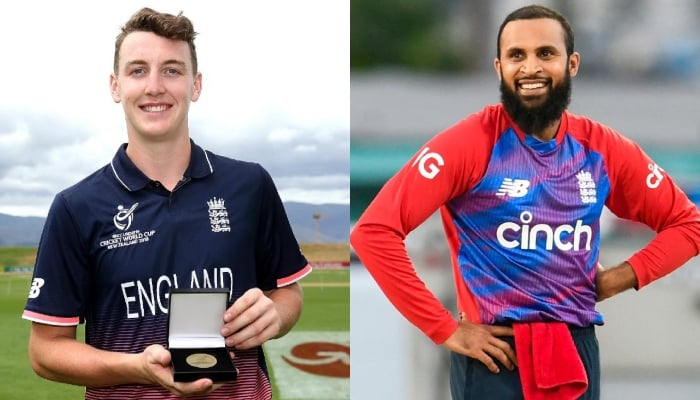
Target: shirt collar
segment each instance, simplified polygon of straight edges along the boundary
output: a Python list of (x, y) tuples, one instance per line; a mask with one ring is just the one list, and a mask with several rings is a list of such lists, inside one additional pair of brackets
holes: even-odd
[[(127, 143), (123, 143), (120, 147), (110, 163), (111, 170), (116, 180), (126, 189), (133, 192), (142, 189), (151, 183), (151, 179), (141, 172), (129, 158), (126, 153)], [(191, 156), (189, 164), (185, 172), (185, 177), (194, 178), (203, 178), (214, 173), (214, 168), (211, 159), (211, 154), (206, 151), (196, 144), (190, 138), (191, 148)]]
[[(568, 129), (568, 120), (569, 114), (568, 110), (564, 110), (561, 116), (559, 126), (556, 134), (553, 140), (554, 146), (560, 145)], [(509, 124), (513, 129), (522, 142), (526, 142), (526, 137), (530, 136), (530, 135), (521, 130), (519, 126), (513, 122), (511, 118), (505, 110), (505, 108), (502, 103), (499, 103), (503, 113)], [(536, 141), (531, 143), (539, 142), (541, 143), (538, 139), (532, 138)]]

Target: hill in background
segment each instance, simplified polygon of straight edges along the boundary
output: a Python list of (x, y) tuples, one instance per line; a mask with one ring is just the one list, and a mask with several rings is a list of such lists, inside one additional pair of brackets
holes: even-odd
[(303, 243), (311, 243), (315, 242), (324, 243), (344, 243), (349, 241), (350, 223), (349, 205), (329, 204), (315, 205), (303, 203), (291, 202), (285, 202), (284, 204), (287, 215), (298, 242)]
[[(349, 215), (349, 205), (329, 204), (318, 205), (293, 202), (283, 203), (298, 243), (344, 243), (349, 241), (350, 222)], [(18, 217), (0, 213), (0, 247), (21, 246), (28, 246), (33, 247), (38, 245), (45, 219), (41, 217)]]
[(3, 214), (0, 214), (0, 247), (15, 246), (34, 246), (38, 245), (45, 218), (39, 217), (20, 217)]

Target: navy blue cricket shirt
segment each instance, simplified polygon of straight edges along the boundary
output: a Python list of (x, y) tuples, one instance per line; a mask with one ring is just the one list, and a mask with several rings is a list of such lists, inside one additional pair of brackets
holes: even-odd
[[(112, 162), (56, 196), (50, 209), (41, 239), (30, 293), (23, 318), (46, 324), (71, 326), (86, 320), (86, 342), (98, 348), (136, 354), (152, 343), (167, 345), (167, 326), (168, 292), (171, 287), (183, 288), (206, 287), (229, 289), (231, 303), (250, 288), (273, 289), (295, 282), (310, 272), (311, 267), (299, 249), (272, 178), (259, 164), (231, 159), (213, 154), (192, 143), (191, 160), (182, 180), (172, 192), (145, 176), (126, 155), (126, 143), (120, 147)], [(250, 352), (250, 362), (265, 370), (262, 352)], [(244, 353), (236, 353), (237, 364), (241, 369)]]

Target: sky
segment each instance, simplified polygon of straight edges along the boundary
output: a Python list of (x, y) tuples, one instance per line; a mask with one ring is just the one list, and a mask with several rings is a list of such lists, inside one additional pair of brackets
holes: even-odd
[(203, 79), (202, 96), (190, 107), (190, 135), (197, 144), (220, 155), (259, 163), (270, 172), (283, 200), (320, 204), (349, 204), (350, 81), (349, 66), (349, 0), (187, 1), (181, 0), (142, 1), (124, 0), (116, 2), (27, 0), (0, 4), (0, 36), (3, 42), (0, 75), (3, 80), (0, 99), (0, 213), (21, 216), (45, 216), (55, 194), (110, 162), (126, 135), (122, 106), (111, 101), (108, 79), (112, 69), (115, 36), (128, 18), (143, 6), (174, 14), (181, 12), (191, 19), (198, 34), (195, 43)]

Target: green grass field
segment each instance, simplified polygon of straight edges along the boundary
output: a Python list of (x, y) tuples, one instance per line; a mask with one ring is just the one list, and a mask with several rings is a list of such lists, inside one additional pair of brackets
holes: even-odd
[[(27, 344), (30, 322), (20, 318), (25, 304), (31, 277), (26, 274), (0, 273), (0, 400), (83, 399), (84, 388), (47, 381), (36, 376), (28, 364), (27, 351)], [(349, 332), (350, 325), (349, 318), (349, 270), (315, 270), (301, 281), (304, 292), (305, 303), (301, 319), (292, 331), (318, 331)], [(2, 251), (0, 251), (0, 267), (7, 265), (19, 265), (14, 258), (10, 262), (7, 258), (17, 257), (16, 253), (3, 259)], [(339, 393), (338, 399), (349, 399), (349, 394)], [(274, 370), (272, 370), (274, 387)]]

